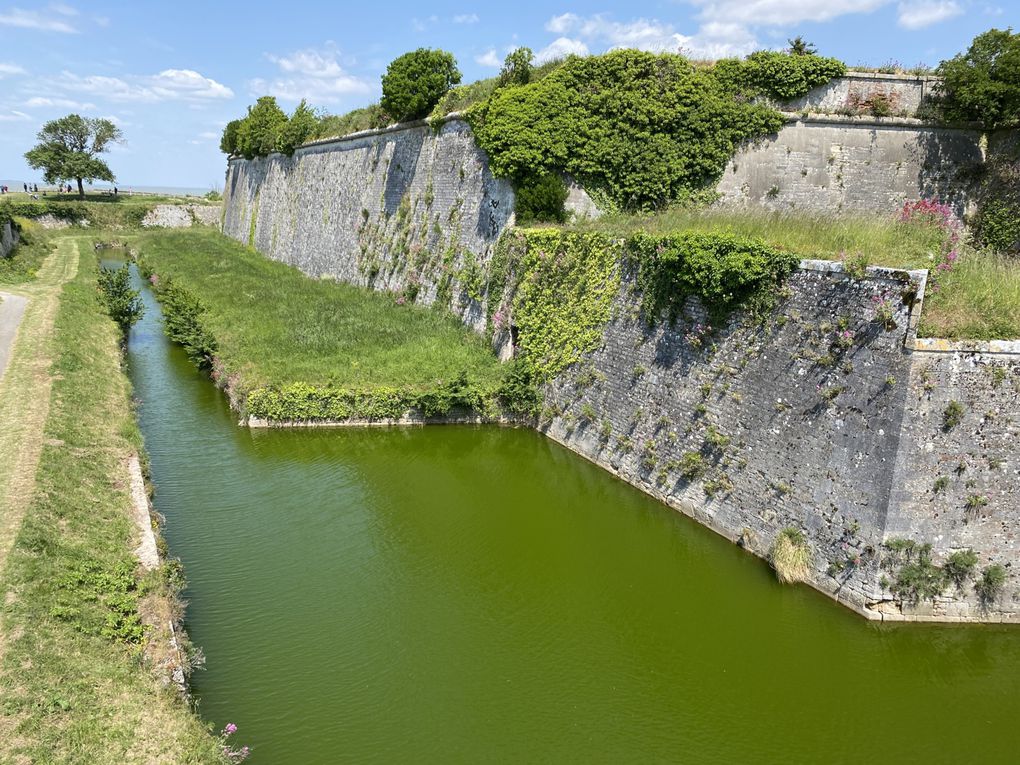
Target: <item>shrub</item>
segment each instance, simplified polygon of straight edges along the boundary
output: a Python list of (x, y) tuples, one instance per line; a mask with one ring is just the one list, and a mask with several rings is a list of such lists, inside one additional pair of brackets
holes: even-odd
[(391, 62), (382, 78), (382, 109), (398, 121), (420, 119), (426, 116), (452, 86), (460, 82), (461, 74), (457, 67), (454, 55), (445, 51), (421, 48), (405, 54)]
[(779, 112), (739, 97), (716, 77), (713, 70), (697, 70), (684, 57), (674, 54), (655, 54), (633, 50), (616, 50), (600, 56), (571, 57), (545, 77), (523, 86), (500, 88), (487, 100), (471, 108), (467, 114), (479, 144), (489, 155), (493, 172), (516, 183), (552, 172), (568, 172), (607, 206), (630, 209), (659, 208), (713, 182), (720, 175), (738, 143), (747, 138), (777, 131), (783, 123)]
[(914, 545), (907, 551), (908, 559), (897, 571), (895, 580), (890, 588), (893, 593), (905, 601), (912, 603), (916, 603), (922, 600), (934, 600), (945, 588), (947, 581), (946, 572), (931, 561), (930, 553), (931, 545)]
[(811, 54), (783, 53), (776, 51), (759, 51), (749, 55), (745, 60), (726, 59), (717, 63), (716, 68), (721, 69), (722, 76), (733, 88), (757, 92), (779, 101), (788, 101), (806, 94), (812, 89), (846, 73), (846, 66), (840, 61)]
[(965, 581), (971, 577), (977, 564), (978, 558), (977, 554), (971, 549), (957, 551), (951, 554), (944, 565), (943, 569), (950, 580), (952, 580), (957, 587), (962, 587)]
[(260, 156), (267, 156), (276, 150), (281, 132), (288, 122), (287, 116), (278, 106), (275, 98), (271, 96), (264, 96), (259, 98), (254, 106), (249, 108), (246, 117), (241, 120), (236, 132), (236, 150), (248, 160)]
[(983, 570), (982, 576), (974, 585), (977, 594), (982, 605), (986, 607), (990, 606), (998, 597), (1001, 592), (1006, 580), (1006, 572), (1003, 566), (998, 564), (994, 564), (987, 567)]
[(533, 67), (532, 63), (534, 56), (533, 51), (527, 47), (519, 47), (507, 54), (502, 68), (498, 77), (498, 83), (500, 87), (511, 85), (526, 85), (531, 79)]
[(306, 103), (303, 98), (291, 116), (281, 128), (277, 143), (277, 150), (290, 157), (296, 148), (303, 144), (313, 133), (317, 125), (317, 119), (313, 111)]
[(807, 541), (802, 532), (798, 529), (790, 527), (783, 530), (776, 538), (769, 552), (769, 560), (781, 582), (788, 583), (804, 581), (808, 578), (810, 567), (811, 554)]
[(222, 134), (220, 144), (220, 151), (230, 156), (239, 153), (238, 148), (238, 136), (243, 119), (236, 119), (227, 123)]
[(979, 122), (989, 129), (1011, 126), (1020, 121), (1020, 33), (1015, 34), (1010, 30), (992, 29), (975, 37), (967, 51), (939, 64), (935, 73), (942, 78), (939, 88), (939, 104), (946, 120)]
[(699, 452), (688, 451), (681, 456), (679, 467), (681, 476), (688, 481), (692, 481), (703, 475), (706, 469), (703, 457)]
[(954, 428), (962, 422), (963, 417), (965, 410), (962, 404), (955, 400), (951, 400), (943, 412), (943, 428), (948, 431)]
[(526, 225), (536, 222), (554, 222), (561, 223), (566, 221), (567, 216), (564, 206), (568, 193), (566, 185), (562, 178), (556, 173), (548, 173), (544, 175), (530, 177), (517, 184), (515, 188), (515, 204), (516, 222), (520, 225)]
[(142, 317), (144, 310), (139, 291), (131, 288), (129, 267), (125, 265), (116, 269), (100, 269), (98, 281), (98, 285), (103, 297), (103, 301), (110, 316), (119, 326), (122, 334), (126, 336), (131, 327)]

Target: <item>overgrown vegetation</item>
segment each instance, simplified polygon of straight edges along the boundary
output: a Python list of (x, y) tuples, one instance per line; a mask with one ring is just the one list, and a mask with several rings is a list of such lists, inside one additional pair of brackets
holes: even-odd
[(967, 51), (940, 63), (935, 73), (942, 78), (938, 88), (940, 98), (939, 102), (944, 118), (952, 121), (975, 122), (990, 130), (1016, 126), (1020, 121), (1020, 33), (1012, 33), (1011, 29), (992, 29), (975, 37)]
[(805, 581), (808, 577), (810, 570), (811, 552), (803, 532), (798, 529), (791, 527), (782, 530), (776, 538), (769, 552), (768, 558), (781, 582), (788, 583)]
[[(83, 762), (118, 765), (128, 761), (158, 761), (171, 751), (176, 762), (222, 763), (217, 743), (170, 688), (141, 668), (140, 654), (150, 638), (139, 619), (139, 611), (169, 584), (157, 573), (139, 577), (132, 552), (136, 531), (130, 514), (124, 458), (142, 445), (132, 413), (129, 384), (120, 369), (116, 327), (105, 315), (96, 283), (98, 270), (89, 255), (83, 255), (75, 280), (64, 287), (55, 329), (52, 399), (33, 496), (3, 572), (4, 652), (0, 693), (3, 699), (4, 736), (0, 736), (0, 760), (7, 762)], [(66, 238), (59, 243), (64, 257), (70, 244)], [(91, 243), (81, 242), (86, 253)]]
[(318, 118), (303, 99), (289, 118), (271, 95), (259, 98), (254, 106), (249, 107), (246, 117), (228, 122), (221, 137), (220, 150), (229, 155), (240, 155), (250, 159), (276, 152), (291, 155), (297, 147), (312, 138), (318, 125)]
[[(14, 218), (14, 222), (20, 227), (20, 241), (6, 257), (0, 257), (0, 284), (20, 284), (34, 279), (45, 258), (50, 251), (50, 241), (46, 233), (35, 224), (25, 218)], [(0, 215), (4, 214), (5, 205), (0, 205)]]
[(98, 278), (98, 284), (107, 312), (116, 323), (125, 337), (130, 329), (143, 315), (144, 307), (140, 299), (140, 293), (132, 288), (130, 284), (130, 271), (126, 265), (116, 269), (101, 269)]
[(139, 239), (142, 262), (162, 302), (168, 330), (198, 362), (209, 367), (215, 379), (247, 404), (248, 414), (282, 420), (396, 417), (413, 407), (431, 417), (461, 406), (496, 415), (501, 405), (512, 411), (529, 410), (534, 404), (534, 391), (500, 364), (483, 340), (446, 311), (399, 303), (398, 296), (307, 277), (291, 267), (270, 260), (214, 232), (189, 230), (146, 234)]
[(379, 106), (397, 121), (421, 119), (428, 115), (450, 88), (460, 82), (461, 75), (453, 55), (446, 51), (421, 48), (401, 55), (391, 62), (382, 78), (382, 98)]

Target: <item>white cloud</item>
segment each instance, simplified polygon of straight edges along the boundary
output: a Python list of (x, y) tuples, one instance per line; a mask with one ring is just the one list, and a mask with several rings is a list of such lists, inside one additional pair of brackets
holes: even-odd
[(590, 52), (587, 46), (583, 41), (564, 37), (560, 37), (538, 52), (535, 56), (535, 63), (541, 64), (551, 60), (564, 57), (570, 55), (586, 55)]
[(249, 88), (253, 95), (259, 96), (268, 94), (287, 101), (299, 101), (303, 98), (315, 104), (335, 102), (345, 95), (367, 93), (373, 89), (368, 82), (346, 72), (340, 62), (340, 53), (333, 44), (329, 44), (322, 49), (303, 49), (284, 56), (267, 53), (267, 58), (278, 66), (283, 76), (269, 80), (260, 78), (250, 81)]
[(473, 12), (468, 14), (460, 14), (453, 16), (453, 22), (456, 24), (474, 24), (479, 22), (479, 16)]
[(24, 105), (27, 108), (57, 107), (84, 111), (97, 109), (94, 103), (80, 102), (71, 99), (42, 97), (31, 97)]
[(65, 70), (55, 84), (65, 90), (92, 94), (102, 99), (125, 102), (129, 101), (152, 102), (176, 100), (191, 101), (232, 98), (234, 94), (230, 88), (193, 70), (183, 69), (167, 69), (155, 75), (131, 77), (127, 79), (95, 75), (81, 77)]
[(687, 0), (693, 5), (702, 9), (699, 15), (702, 20), (744, 24), (748, 26), (788, 26), (808, 21), (815, 22), (825, 22), (843, 15), (870, 12), (888, 3), (891, 0)]
[(14, 64), (0, 62), (0, 78), (13, 75), (25, 74), (25, 70), (21, 66)]
[(29, 115), (23, 112), (13, 110), (8, 113), (0, 113), (0, 122), (12, 122), (27, 121), (31, 119)]
[(475, 57), (475, 62), (482, 66), (493, 68), (498, 68), (502, 66), (502, 61), (494, 48), (488, 50), (482, 54)]
[(206, 140), (218, 139), (221, 137), (221, 133), (219, 133), (212, 131), (204, 131), (199, 134), (198, 138)]
[(901, 2), (898, 7), (898, 22), (900, 26), (910, 30), (921, 29), (957, 16), (963, 13), (963, 9), (954, 0), (915, 0), (910, 3)]
[(49, 9), (61, 15), (72, 17), (79, 15), (78, 10), (66, 4), (57, 2), (49, 5)]
[(77, 29), (68, 22), (42, 14), (37, 11), (28, 11), (16, 7), (0, 14), (0, 25), (10, 26), (19, 28), (40, 30), (71, 34), (78, 33)]
[(716, 58), (749, 53), (757, 47), (755, 38), (744, 25), (729, 22), (711, 21), (704, 23), (694, 34), (686, 35), (679, 32), (670, 24), (641, 18), (627, 22), (618, 22), (601, 13), (587, 18), (570, 13), (554, 17), (545, 25), (547, 30), (564, 34), (571, 34), (574, 38), (562, 37), (552, 44), (565, 46), (565, 41), (585, 44), (585, 53), (589, 44), (614, 48), (631, 48), (659, 52), (682, 52), (693, 57)]
[(186, 99), (216, 99), (231, 98), (235, 95), (232, 90), (224, 85), (193, 70), (183, 69), (167, 69), (149, 79), (149, 85), (156, 94), (163, 99), (181, 98)]

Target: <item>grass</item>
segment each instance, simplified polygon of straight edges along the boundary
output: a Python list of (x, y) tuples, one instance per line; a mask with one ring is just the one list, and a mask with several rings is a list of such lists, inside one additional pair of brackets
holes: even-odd
[(145, 233), (137, 239), (143, 264), (160, 275), (168, 275), (203, 301), (208, 308), (201, 321), (218, 341), (220, 359), (231, 374), (238, 374), (241, 393), (263, 386), (279, 387), (296, 382), (339, 388), (370, 389), (382, 386), (424, 391), (451, 380), (465, 370), (473, 384), (496, 386), (504, 371), (486, 342), (447, 311), (411, 305), (398, 305), (394, 296), (327, 280), (313, 280), (292, 267), (271, 260), (212, 230), (194, 230)]
[(85, 202), (106, 203), (126, 206), (135, 205), (174, 204), (215, 204), (219, 202), (210, 200), (203, 196), (190, 196), (158, 194), (151, 194), (143, 192), (121, 193), (117, 195), (104, 191), (86, 191), (84, 201), (75, 193), (70, 194), (49, 192), (44, 196), (40, 193), (36, 195), (40, 199), (34, 200), (31, 195), (16, 190), (4, 195), (3, 199), (18, 202), (38, 201), (43, 202)]
[[(130, 387), (120, 368), (117, 329), (100, 307), (94, 261), (89, 253), (62, 292), (54, 332), (51, 401), (32, 497), (3, 572), (3, 658), (0, 681), (0, 762), (176, 763), (221, 762), (215, 740), (193, 714), (142, 665), (136, 608), (152, 583), (135, 578), (134, 541), (124, 459), (141, 445), (130, 402)], [(66, 248), (73, 246), (67, 238), (60, 241), (58, 255), (71, 257)]]
[(769, 553), (769, 560), (781, 582), (788, 583), (805, 581), (808, 577), (811, 553), (803, 533), (793, 528), (786, 528), (778, 535)]
[(21, 227), (21, 240), (8, 257), (0, 257), (0, 284), (22, 284), (34, 279), (51, 249), (50, 239), (45, 231), (27, 219), (14, 218)]
[[(834, 216), (711, 208), (705, 209), (675, 209), (648, 215), (613, 214), (574, 224), (570, 227), (625, 235), (642, 231), (662, 234), (685, 230), (704, 232), (727, 232), (764, 239), (771, 246), (793, 252), (803, 258), (848, 261), (855, 264), (907, 269), (934, 269), (941, 246), (941, 233), (934, 227), (898, 221), (896, 216)], [(939, 285), (930, 280), (919, 326), (920, 336), (978, 340), (1020, 339), (1020, 259), (963, 245), (960, 249), (960, 258), (950, 271), (938, 275)]]

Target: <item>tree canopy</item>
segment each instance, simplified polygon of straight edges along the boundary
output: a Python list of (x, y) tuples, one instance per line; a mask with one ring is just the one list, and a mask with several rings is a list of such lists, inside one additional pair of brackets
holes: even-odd
[(124, 140), (120, 129), (109, 120), (101, 118), (86, 118), (74, 113), (45, 123), (37, 135), (39, 143), (24, 155), (32, 169), (42, 169), (46, 183), (56, 183), (74, 179), (77, 183), (79, 195), (84, 196), (83, 181), (92, 182), (96, 180), (114, 182), (115, 177), (107, 164), (98, 155), (108, 150), (110, 145)]
[(392, 61), (382, 79), (382, 96), (381, 105), (384, 111), (397, 121), (420, 119), (426, 116), (452, 86), (460, 83), (462, 77), (453, 54), (442, 50), (421, 48), (405, 54)]
[(1020, 33), (1014, 34), (1011, 29), (1002, 30), (992, 29), (975, 38), (967, 51), (941, 63), (935, 72), (943, 78), (940, 88), (940, 99), (944, 117), (951, 121), (981, 122), (988, 130), (1020, 124)]

